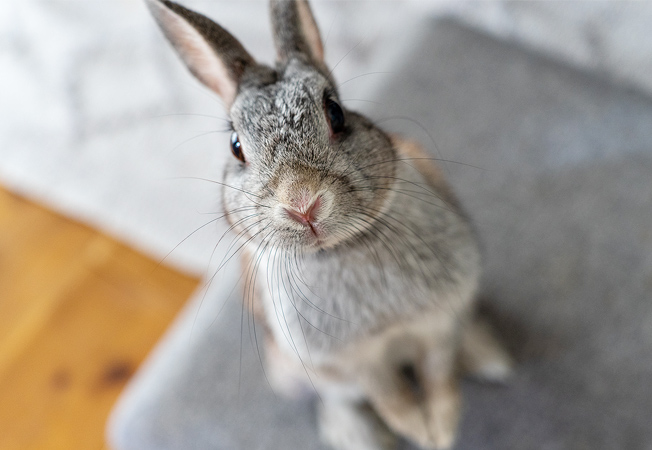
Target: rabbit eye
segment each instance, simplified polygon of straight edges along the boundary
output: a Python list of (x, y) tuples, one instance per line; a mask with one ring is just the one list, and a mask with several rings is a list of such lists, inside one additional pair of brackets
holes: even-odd
[(327, 114), (331, 129), (333, 134), (339, 133), (344, 130), (344, 115), (343, 111), (339, 105), (335, 101), (328, 99), (325, 104), (326, 115)]
[(242, 162), (244, 163), (245, 161), (244, 155), (242, 151), (242, 146), (239, 139), (238, 133), (234, 131), (231, 136), (231, 149), (234, 156)]

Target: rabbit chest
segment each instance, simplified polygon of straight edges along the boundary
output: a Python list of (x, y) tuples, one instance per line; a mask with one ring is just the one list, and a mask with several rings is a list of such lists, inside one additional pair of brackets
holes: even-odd
[(389, 207), (373, 226), (363, 232), (351, 243), (332, 249), (301, 255), (274, 249), (259, 252), (256, 257), (260, 264), (256, 277), (256, 290), (268, 324), (279, 347), (288, 352), (315, 359), (334, 351), (357, 339), (398, 321), (418, 317), (421, 313), (434, 311), (455, 318), (463, 317), (474, 297), (480, 272), (478, 251), (469, 226), (459, 214), (442, 202), (426, 201), (415, 196), (395, 195)]

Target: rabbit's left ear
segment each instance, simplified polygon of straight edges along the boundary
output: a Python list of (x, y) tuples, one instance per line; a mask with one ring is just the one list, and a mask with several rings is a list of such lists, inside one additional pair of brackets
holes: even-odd
[(303, 56), (311, 63), (321, 69), (326, 69), (324, 61), (324, 52), (318, 28), (307, 1), (303, 0), (271, 0), (270, 5), (273, 31), (278, 60), (284, 62), (294, 56)]
[(147, 4), (154, 17), (168, 39), (177, 51), (191, 72), (204, 84), (220, 96), (228, 109), (233, 102), (237, 94), (239, 85), (246, 70), (257, 65), (254, 60), (236, 38), (216, 23), (204, 16), (167, 0), (147, 0)]

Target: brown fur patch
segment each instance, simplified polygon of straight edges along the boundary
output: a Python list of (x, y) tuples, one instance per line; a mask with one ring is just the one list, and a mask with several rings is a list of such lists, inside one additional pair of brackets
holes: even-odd
[(446, 180), (440, 167), (433, 161), (433, 157), (416, 141), (406, 139), (398, 135), (391, 135), (390, 138), (393, 145), (398, 152), (399, 158), (416, 169), (425, 179), (428, 184), (439, 194), (441, 199), (458, 209), (460, 207), (459, 202)]

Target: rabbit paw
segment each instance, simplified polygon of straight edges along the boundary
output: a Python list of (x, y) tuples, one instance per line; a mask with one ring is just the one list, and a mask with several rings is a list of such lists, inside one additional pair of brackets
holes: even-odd
[(335, 450), (394, 450), (397, 445), (397, 438), (387, 427), (369, 405), (339, 400), (325, 399), (318, 406), (318, 413), (320, 428), (321, 439)]
[(499, 383), (506, 383), (512, 375), (513, 371), (514, 363), (511, 357), (498, 341), (489, 325), (485, 321), (476, 320), (467, 327), (463, 336), (460, 355), (460, 361), (463, 371), (473, 376), (485, 381)]

